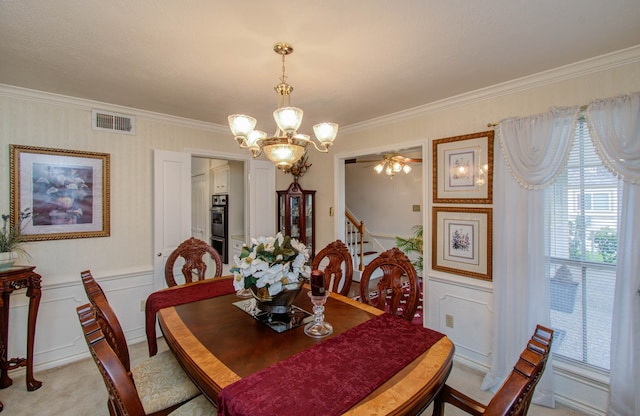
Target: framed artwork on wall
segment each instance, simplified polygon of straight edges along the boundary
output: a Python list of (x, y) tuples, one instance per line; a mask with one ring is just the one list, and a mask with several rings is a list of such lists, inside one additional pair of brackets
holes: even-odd
[(11, 223), (15, 226), (20, 213), (29, 208), (33, 214), (31, 220), (23, 223), (23, 235), (26, 241), (52, 240), (110, 236), (110, 154), (14, 145), (10, 145), (10, 169)]
[(492, 280), (492, 208), (470, 208), (434, 207), (432, 214), (432, 269), (486, 280)]
[(457, 203), (492, 204), (492, 198), (494, 130), (472, 134), (441, 139), (433, 140), (433, 203)]

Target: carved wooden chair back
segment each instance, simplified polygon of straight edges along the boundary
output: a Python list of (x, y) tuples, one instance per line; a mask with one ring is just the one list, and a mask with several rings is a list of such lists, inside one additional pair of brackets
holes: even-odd
[(169, 256), (165, 265), (165, 279), (169, 287), (177, 285), (174, 275), (174, 266), (178, 258), (183, 258), (185, 262), (181, 269), (186, 283), (192, 282), (195, 274), (197, 280), (204, 280), (207, 267), (204, 255), (209, 254), (215, 263), (215, 270), (214, 277), (221, 277), (223, 268), (220, 255), (212, 246), (201, 240), (192, 237), (180, 244)]
[[(361, 301), (398, 316), (408, 321), (412, 321), (418, 306), (420, 287), (415, 269), (405, 254), (396, 247), (382, 253), (365, 267), (360, 282), (360, 293)], [(381, 270), (382, 274), (377, 284), (378, 299), (373, 300), (369, 288), (372, 275), (377, 268)]]
[(444, 403), (449, 403), (473, 415), (502, 416), (512, 415), (523, 416), (527, 414), (535, 388), (543, 373), (550, 353), (553, 333), (551, 329), (538, 325), (532, 337), (516, 363), (512, 371), (496, 394), (486, 406), (480, 403), (447, 385), (446, 384), (434, 401), (433, 416), (440, 416), (444, 414)]
[(108, 404), (110, 415), (144, 416), (145, 412), (133, 381), (128, 375), (126, 370), (116, 353), (112, 349), (95, 317), (95, 309), (90, 303), (77, 308), (77, 312), (83, 333), (91, 354), (102, 376), (109, 395)]
[(347, 296), (351, 287), (353, 272), (353, 268), (352, 259), (348, 249), (344, 243), (340, 240), (336, 240), (325, 247), (314, 257), (312, 264), (312, 269), (323, 269), (325, 277), (325, 287), (331, 291), (337, 293)]
[(120, 359), (124, 367), (129, 374), (130, 371), (130, 361), (129, 352), (125, 335), (115, 312), (110, 305), (103, 290), (93, 277), (90, 270), (81, 272), (82, 282), (88, 298), (96, 313), (96, 320), (111, 347)]

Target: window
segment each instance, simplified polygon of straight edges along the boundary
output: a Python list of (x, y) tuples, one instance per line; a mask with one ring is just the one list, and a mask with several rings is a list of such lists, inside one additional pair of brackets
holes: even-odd
[(550, 245), (551, 253), (550, 277), (551, 281), (551, 323), (556, 333), (554, 344), (554, 355), (609, 371), (610, 361), (610, 346), (617, 246), (617, 232), (620, 215), (618, 200), (623, 185), (613, 175), (604, 168), (593, 147), (586, 122), (582, 119), (578, 122), (573, 146), (567, 166), (552, 188), (553, 197), (547, 211), (547, 218), (551, 225)]

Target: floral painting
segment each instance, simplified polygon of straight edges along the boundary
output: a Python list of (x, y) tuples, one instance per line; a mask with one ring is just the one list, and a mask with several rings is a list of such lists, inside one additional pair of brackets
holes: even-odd
[(33, 203), (34, 225), (75, 224), (91, 223), (93, 219), (93, 211), (92, 206), (93, 168), (89, 166), (55, 166), (39, 163), (33, 163)]
[(12, 220), (17, 219), (17, 213), (29, 207), (33, 214), (30, 222), (25, 224), (23, 233), (28, 240), (43, 240), (108, 236), (110, 233), (109, 196), (110, 184), (109, 180), (110, 154), (10, 145), (11, 153), (11, 204)]
[(449, 273), (489, 280), (491, 280), (492, 266), (492, 212), (491, 208), (434, 207), (432, 217), (432, 269)]
[(445, 259), (467, 262), (472, 262), (477, 264), (478, 260), (476, 251), (477, 245), (476, 241), (477, 235), (476, 231), (479, 227), (478, 221), (459, 221), (453, 220), (451, 221), (445, 220), (448, 231), (449, 240), (448, 249), (445, 254)]

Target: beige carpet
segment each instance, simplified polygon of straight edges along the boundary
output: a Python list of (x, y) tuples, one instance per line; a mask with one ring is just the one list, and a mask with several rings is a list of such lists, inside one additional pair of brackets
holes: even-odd
[[(13, 385), (6, 389), (0, 391), (0, 399), (4, 404), (3, 416), (19, 415), (94, 416), (108, 416), (106, 389), (97, 368), (92, 360), (88, 358), (71, 364), (50, 370), (36, 372), (35, 377), (44, 383), (41, 388), (33, 392), (27, 392), (25, 385), (24, 369), (19, 369), (12, 372)], [(479, 391), (479, 387), (483, 375), (476, 371), (460, 365), (455, 365), (447, 383), (484, 404), (491, 399), (491, 393)], [(584, 414), (558, 405), (555, 410), (533, 405), (528, 415), (539, 416), (579, 416)], [(133, 365), (148, 356), (147, 344), (143, 342), (129, 347)], [(445, 415), (457, 416), (466, 414), (448, 405), (445, 409)], [(166, 349), (166, 344), (161, 341), (157, 344), (160, 351)], [(431, 415), (430, 407), (422, 415)]]

